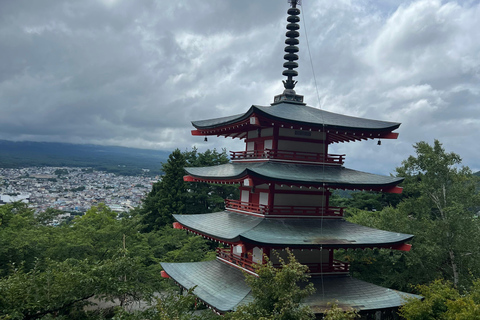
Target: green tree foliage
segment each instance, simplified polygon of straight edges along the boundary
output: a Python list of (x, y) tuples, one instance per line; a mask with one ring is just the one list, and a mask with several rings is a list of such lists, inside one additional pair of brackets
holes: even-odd
[(396, 208), (387, 208), (379, 212), (370, 212), (358, 210), (351, 211), (350, 221), (381, 229), (413, 234), (412, 250), (407, 254), (385, 250), (369, 250), (362, 254), (355, 252), (346, 252), (347, 258), (352, 260), (352, 270), (355, 275), (369, 281), (399, 289), (408, 290), (408, 283), (424, 284), (439, 278), (451, 280), (454, 285), (468, 287), (471, 280), (471, 274), (478, 274), (480, 270), (478, 262), (480, 258), (480, 220), (476, 217), (474, 208), (480, 204), (480, 197), (475, 188), (475, 180), (468, 168), (461, 166), (461, 159), (456, 153), (446, 153), (439, 141), (435, 140), (433, 147), (425, 142), (420, 142), (414, 145), (416, 155), (405, 160), (397, 170), (397, 175), (404, 178), (404, 197)]
[(185, 209), (186, 184), (183, 180), (183, 176), (185, 175), (184, 168), (187, 164), (184, 156), (178, 148), (169, 155), (168, 161), (161, 166), (164, 173), (165, 173), (161, 180), (153, 185), (152, 189), (143, 202), (143, 213), (145, 226), (144, 231), (147, 232), (161, 228), (162, 226), (169, 225), (174, 221), (172, 215), (184, 213)]
[(437, 267), (445, 278), (452, 280), (455, 287), (459, 285), (460, 281), (465, 281), (468, 274), (473, 270), (478, 271), (477, 262), (480, 258), (479, 235), (479, 224), (473, 209), (480, 204), (480, 198), (475, 189), (475, 183), (471, 171), (465, 167), (458, 167), (461, 163), (461, 157), (454, 153), (446, 153), (439, 140), (435, 140), (434, 145), (430, 145), (425, 142), (420, 142), (415, 145), (416, 156), (410, 156), (397, 170), (398, 175), (405, 178), (404, 188), (407, 193), (413, 195), (402, 203), (401, 210), (409, 215), (425, 228), (420, 236), (434, 248), (439, 248), (436, 259)]
[(246, 280), (251, 288), (255, 300), (247, 305), (241, 306), (234, 312), (228, 315), (227, 319), (255, 320), (260, 319), (285, 320), (296, 319), (300, 320), (307, 319), (314, 319), (314, 315), (310, 307), (301, 304), (302, 300), (312, 294), (315, 290), (312, 283), (308, 283), (309, 274), (307, 274), (308, 268), (297, 261), (292, 252), (288, 250), (288, 261), (284, 261), (279, 255), (280, 264), (280, 268), (275, 268), (271, 262), (267, 260), (267, 264), (259, 265), (256, 270), (258, 277), (250, 275), (246, 275)]
[(419, 285), (415, 287), (424, 298), (423, 300), (412, 298), (406, 304), (400, 308), (400, 315), (408, 320), (427, 320), (431, 319), (448, 320), (463, 320), (480, 319), (480, 280), (475, 280), (470, 290), (462, 295), (453, 285), (451, 281), (436, 280), (428, 285)]
[(358, 318), (360, 317), (357, 311), (353, 309), (345, 310), (339, 307), (337, 303), (333, 303), (330, 308), (329, 310), (328, 308), (324, 314), (323, 320), (348, 320)]
[[(0, 206), (0, 277), (0, 319), (30, 319), (56, 317), (67, 319), (93, 319), (94, 315), (87, 314), (82, 308), (88, 298), (93, 297), (102, 300), (115, 300), (125, 308), (137, 301), (152, 301), (154, 292), (162, 291), (166, 284), (160, 276), (160, 261), (180, 262), (204, 260), (210, 249), (204, 240), (198, 237), (188, 236), (184, 231), (166, 228), (149, 233), (140, 233), (142, 219), (136, 211), (123, 215), (121, 219), (105, 205), (101, 204), (88, 210), (84, 216), (76, 217), (71, 224), (64, 224), (55, 227), (45, 223), (43, 218), (35, 217), (32, 211), (24, 203), (15, 203)], [(96, 314), (97, 319), (101, 319), (101, 315)]]
[(143, 311), (129, 312), (122, 310), (115, 315), (114, 320), (146, 320), (144, 319), (154, 320), (218, 320), (223, 318), (209, 310), (198, 310), (199, 304), (197, 304), (197, 299), (193, 293), (194, 288), (193, 288), (184, 293), (178, 293), (178, 290), (170, 290), (162, 293), (162, 297), (158, 299), (155, 305)]
[[(224, 199), (238, 199), (238, 186), (234, 185), (222, 185), (199, 182), (188, 182), (187, 185), (188, 192), (186, 200), (186, 209), (185, 213), (193, 214), (219, 211), (224, 209)], [(203, 153), (199, 153), (197, 149), (195, 147), (190, 151), (185, 151), (184, 153), (188, 167), (198, 167), (219, 165), (229, 163), (230, 160), (224, 148), (220, 154), (216, 149), (208, 150)]]
[(204, 213), (218, 211), (224, 209), (224, 199), (229, 198), (238, 198), (238, 191), (236, 186), (201, 183), (184, 182), (182, 177), (186, 174), (183, 167), (211, 166), (228, 163), (229, 159), (225, 150), (220, 153), (215, 150), (208, 150), (200, 154), (196, 148), (190, 151), (181, 152), (177, 148), (169, 157), (167, 162), (162, 165), (162, 169), (165, 174), (160, 181), (154, 184), (151, 191), (144, 200), (141, 210), (144, 219), (143, 223), (145, 224), (144, 231), (149, 232), (153, 230), (157, 230), (174, 222), (172, 214), (199, 213)]
[(374, 211), (379, 211), (387, 207), (391, 206), (396, 207), (400, 201), (402, 197), (402, 195), (385, 193), (364, 191), (354, 192), (334, 192), (330, 198), (330, 205), (334, 206), (350, 208), (354, 208), (363, 210)]
[(37, 222), (42, 225), (47, 225), (53, 222), (53, 220), (58, 218), (58, 216), (64, 213), (63, 211), (56, 209), (52, 208), (48, 208), (44, 211), (39, 213), (36, 217)]

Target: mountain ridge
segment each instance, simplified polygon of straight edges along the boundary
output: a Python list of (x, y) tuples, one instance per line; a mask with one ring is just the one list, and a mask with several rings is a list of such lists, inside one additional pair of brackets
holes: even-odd
[(11, 168), (15, 168), (33, 166), (56, 166), (79, 167), (92, 167), (98, 170), (103, 170), (120, 174), (135, 175), (144, 173), (147, 168), (152, 175), (161, 174), (161, 163), (166, 161), (171, 151), (130, 148), (126, 147), (95, 145), (93, 144), (79, 144), (50, 142), (16, 141), (0, 140), (0, 167)]

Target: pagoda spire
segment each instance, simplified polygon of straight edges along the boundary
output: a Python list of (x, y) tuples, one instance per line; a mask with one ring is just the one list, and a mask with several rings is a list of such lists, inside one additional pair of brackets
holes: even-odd
[(287, 44), (284, 50), (287, 53), (283, 56), (286, 61), (283, 65), (285, 69), (282, 74), (287, 77), (287, 80), (283, 80), (285, 90), (284, 90), (283, 94), (275, 96), (273, 105), (274, 104), (286, 101), (298, 103), (303, 103), (303, 96), (297, 95), (294, 89), (297, 82), (292, 78), (298, 76), (298, 72), (295, 69), (299, 67), (297, 61), (299, 57), (296, 53), (299, 51), (298, 45), (300, 40), (298, 40), (300, 27), (298, 23), (300, 20), (299, 16), (300, 14), (300, 10), (296, 5), (301, 5), (300, 0), (288, 0), (291, 6), (286, 13), (288, 13), (286, 29), (287, 28), (285, 44)]

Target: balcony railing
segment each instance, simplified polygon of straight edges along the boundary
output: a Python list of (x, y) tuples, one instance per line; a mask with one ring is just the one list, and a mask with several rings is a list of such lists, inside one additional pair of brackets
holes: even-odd
[(268, 206), (266, 205), (261, 205), (248, 202), (242, 202), (238, 200), (225, 199), (225, 208), (227, 209), (245, 211), (264, 215), (268, 214)]
[[(322, 273), (320, 274), (337, 273), (348, 273), (349, 271), (349, 264), (341, 261), (337, 260), (334, 259), (332, 264), (326, 263), (301, 263), (309, 267), (309, 272), (313, 274), (317, 274)], [(273, 267), (280, 267), (280, 264), (276, 265), (275, 263)]]
[(313, 216), (338, 217), (342, 217), (345, 209), (342, 207), (330, 207), (326, 208), (319, 206), (282, 206), (276, 205), (271, 208), (266, 205), (256, 204), (249, 202), (242, 202), (238, 200), (225, 199), (225, 208), (234, 211), (245, 211), (264, 215), (281, 216)]
[[(309, 267), (309, 273), (316, 274), (320, 273), (324, 274), (333, 273), (349, 273), (349, 264), (338, 260), (334, 259), (332, 264), (326, 263), (301, 263)], [(243, 256), (239, 256), (231, 254), (231, 248), (217, 248), (216, 250), (217, 256), (238, 266), (250, 271), (255, 272), (254, 263), (252, 259), (244, 258)], [(280, 263), (279, 265), (273, 265), (276, 267), (280, 267)]]
[(337, 154), (327, 154), (326, 156), (322, 153), (305, 152), (295, 151), (279, 150), (265, 149), (263, 150), (237, 151), (230, 151), (231, 157), (232, 160), (261, 159), (275, 159), (297, 161), (304, 161), (321, 163), (334, 164), (338, 164), (342, 165), (344, 162), (345, 153), (341, 155)]
[(238, 266), (253, 272), (255, 272), (254, 267), (254, 262), (250, 259), (246, 258), (242, 256), (233, 255), (231, 252), (231, 248), (217, 248), (216, 250), (217, 256), (234, 264)]

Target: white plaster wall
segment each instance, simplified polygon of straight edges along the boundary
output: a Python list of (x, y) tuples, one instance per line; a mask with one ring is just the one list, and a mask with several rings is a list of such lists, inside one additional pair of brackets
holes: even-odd
[(249, 194), (250, 194), (248, 190), (242, 190), (241, 193), (241, 202), (249, 202)]
[(252, 251), (252, 261), (255, 263), (262, 263), (263, 261), (263, 248), (254, 247)]
[(264, 205), (268, 205), (268, 196), (269, 194), (264, 192), (260, 192), (259, 195), (259, 204)]

